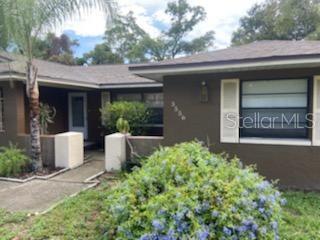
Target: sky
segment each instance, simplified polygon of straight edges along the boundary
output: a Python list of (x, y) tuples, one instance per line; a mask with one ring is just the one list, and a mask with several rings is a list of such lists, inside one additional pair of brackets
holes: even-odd
[[(187, 0), (193, 6), (198, 5), (203, 6), (207, 14), (206, 20), (199, 24), (188, 37), (191, 39), (212, 30), (215, 32), (215, 37), (214, 48), (217, 49), (228, 47), (230, 44), (232, 33), (239, 25), (239, 19), (256, 3), (262, 2), (264, 0)], [(79, 57), (84, 53), (93, 49), (95, 45), (103, 41), (103, 35), (106, 29), (106, 16), (100, 9), (95, 9), (89, 12), (82, 13), (80, 17), (75, 17), (67, 21), (55, 30), (56, 34), (67, 33), (73, 39), (77, 39), (81, 45), (75, 49), (75, 55)], [(118, 0), (118, 8), (120, 13), (123, 14), (133, 11), (139, 25), (152, 36), (157, 37), (162, 30), (166, 29), (170, 20), (165, 13), (166, 5), (171, 0)]]

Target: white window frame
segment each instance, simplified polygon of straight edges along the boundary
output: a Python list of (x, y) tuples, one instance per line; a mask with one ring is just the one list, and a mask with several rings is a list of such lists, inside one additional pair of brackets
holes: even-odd
[(5, 131), (4, 124), (4, 92), (2, 87), (0, 87), (0, 132), (4, 132)]

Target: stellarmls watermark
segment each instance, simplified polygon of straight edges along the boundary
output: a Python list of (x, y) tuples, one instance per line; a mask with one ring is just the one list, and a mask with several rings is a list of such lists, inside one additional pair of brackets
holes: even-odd
[(266, 129), (283, 128), (289, 128), (287, 127), (298, 129), (313, 128), (316, 124), (314, 120), (315, 118), (313, 113), (302, 114), (298, 113), (294, 113), (290, 114), (286, 113), (282, 113), (277, 116), (266, 116), (266, 114), (262, 114), (258, 112), (251, 113), (250, 116), (241, 116), (237, 113), (230, 112), (226, 114), (226, 119), (228, 123), (226, 125), (228, 129), (241, 128), (247, 129), (256, 128)]

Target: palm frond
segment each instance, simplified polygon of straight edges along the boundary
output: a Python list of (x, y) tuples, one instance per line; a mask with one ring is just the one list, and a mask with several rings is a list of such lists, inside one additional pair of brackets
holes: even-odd
[(23, 53), (29, 57), (32, 57), (32, 44), (33, 39), (37, 38), (39, 34), (51, 29), (62, 23), (66, 20), (85, 11), (90, 12), (90, 10), (97, 8), (104, 10), (106, 17), (106, 24), (113, 20), (117, 7), (115, 0), (0, 0), (0, 21), (1, 19), (0, 30), (5, 28), (7, 35), (0, 33), (0, 41), (6, 37), (8, 37), (14, 44), (20, 48)]

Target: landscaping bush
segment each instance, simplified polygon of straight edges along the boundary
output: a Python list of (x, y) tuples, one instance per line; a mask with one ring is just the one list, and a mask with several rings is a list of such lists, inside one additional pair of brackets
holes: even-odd
[(118, 119), (122, 118), (123, 120), (127, 121), (130, 127), (130, 133), (134, 135), (142, 135), (145, 131), (144, 124), (148, 123), (150, 116), (149, 110), (145, 104), (140, 102), (132, 102), (121, 101), (107, 104), (101, 109), (102, 124), (108, 131), (113, 133), (117, 131), (117, 123)]
[(5, 177), (16, 176), (24, 171), (28, 166), (30, 162), (29, 158), (26, 156), (22, 150), (11, 144), (10, 145), (9, 147), (4, 147), (0, 148), (0, 177)]
[(225, 156), (212, 154), (198, 142), (182, 143), (170, 148), (160, 149), (147, 159), (141, 168), (128, 175), (127, 179), (108, 193), (107, 197), (99, 224), (105, 239), (139, 239), (143, 240), (154, 239), (269, 239), (278, 239), (278, 225), (280, 220), (281, 204), (282, 200), (279, 193), (272, 184), (268, 182), (256, 173), (252, 167), (243, 167), (237, 159), (227, 161)]

